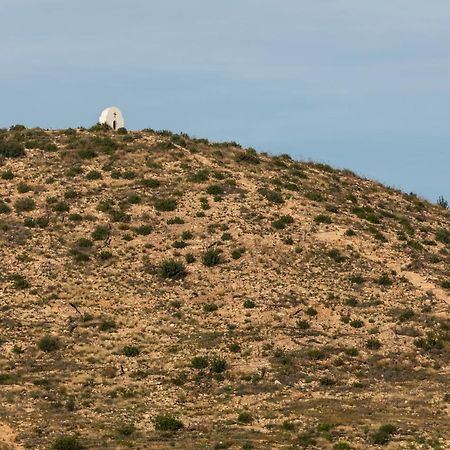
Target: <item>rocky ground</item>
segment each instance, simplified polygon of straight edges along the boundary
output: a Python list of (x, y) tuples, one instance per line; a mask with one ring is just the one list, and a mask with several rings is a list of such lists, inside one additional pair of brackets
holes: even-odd
[(0, 449), (337, 449), (450, 449), (450, 213), (446, 208), (322, 164), (296, 162), (286, 155), (271, 157), (232, 143), (218, 143), (152, 130), (115, 134), (102, 128), (48, 131), (17, 126), (0, 132), (0, 347)]

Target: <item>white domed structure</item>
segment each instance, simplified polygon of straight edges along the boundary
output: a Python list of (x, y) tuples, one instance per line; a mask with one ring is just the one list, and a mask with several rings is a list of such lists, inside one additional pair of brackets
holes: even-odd
[(110, 126), (114, 130), (121, 128), (123, 128), (125, 124), (124, 120), (123, 115), (119, 108), (114, 106), (104, 109), (100, 116), (99, 121), (101, 124), (105, 123)]

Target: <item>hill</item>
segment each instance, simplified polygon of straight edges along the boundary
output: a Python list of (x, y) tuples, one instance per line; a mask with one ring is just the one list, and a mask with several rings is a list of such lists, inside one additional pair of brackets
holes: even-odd
[(323, 164), (294, 161), (288, 155), (268, 156), (232, 143), (214, 143), (164, 131), (113, 132), (100, 128), (52, 131), (16, 126), (0, 132), (0, 307), (0, 448), (33, 449), (341, 449), (450, 449), (450, 316), (450, 214), (448, 209)]

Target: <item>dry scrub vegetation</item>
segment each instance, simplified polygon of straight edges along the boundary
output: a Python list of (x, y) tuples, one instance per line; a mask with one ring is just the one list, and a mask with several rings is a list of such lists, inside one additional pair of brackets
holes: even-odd
[(450, 345), (450, 214), (441, 200), (439, 206), (322, 164), (298, 162), (285, 155), (273, 157), (230, 143), (210, 143), (206, 140), (150, 130), (115, 134), (103, 128), (51, 131), (16, 126), (0, 132), (0, 447), (20, 449), (343, 449), (450, 449)]

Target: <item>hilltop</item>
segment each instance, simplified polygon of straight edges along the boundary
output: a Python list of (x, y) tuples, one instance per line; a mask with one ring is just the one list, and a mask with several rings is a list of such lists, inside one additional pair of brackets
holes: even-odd
[(0, 132), (0, 346), (0, 448), (17, 449), (315, 449), (450, 449), (450, 315), (450, 212), (445, 208), (327, 165), (293, 160), (289, 155), (271, 156), (231, 143), (215, 143), (165, 131), (113, 132), (102, 127), (53, 131), (16, 126)]

